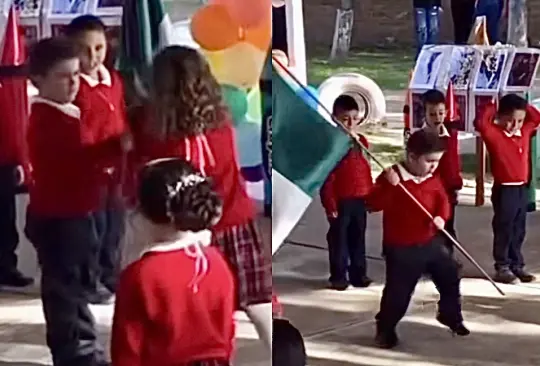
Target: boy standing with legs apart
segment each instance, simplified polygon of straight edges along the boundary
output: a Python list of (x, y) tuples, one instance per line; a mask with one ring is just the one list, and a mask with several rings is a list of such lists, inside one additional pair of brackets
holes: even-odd
[(132, 264), (122, 273), (119, 284), (113, 323), (111, 347), (112, 362), (114, 366), (148, 366), (157, 365), (208, 366), (230, 366), (234, 342), (234, 292), (233, 277), (224, 258), (217, 248), (211, 246), (211, 227), (218, 222), (222, 214), (222, 201), (212, 188), (210, 180), (197, 171), (188, 163), (179, 159), (169, 158), (150, 162), (141, 173), (138, 199), (142, 225), (147, 233), (149, 241), (141, 258)]
[[(367, 218), (365, 199), (373, 185), (370, 166), (361, 148), (355, 145), (350, 150), (328, 177), (321, 190), (321, 200), (330, 224), (327, 238), (329, 250), (330, 270), (330, 287), (340, 291), (346, 290), (350, 283), (353, 287), (368, 287), (372, 281), (367, 275), (366, 250), (365, 238)], [(350, 129), (356, 126), (359, 120), (359, 109), (355, 99), (345, 94), (336, 99), (333, 108), (334, 116)], [(368, 143), (364, 136), (359, 136), (362, 143), (367, 149)]]
[(491, 199), (493, 205), (494, 215), (492, 224), (494, 237), (493, 252), (496, 274), (493, 280), (503, 283), (530, 282), (536, 280), (533, 275), (524, 270), (525, 265), (522, 253), (522, 247), (526, 234), (526, 222), (528, 198), (528, 191), (527, 186), (530, 180), (530, 168), (529, 164), (530, 142), (531, 136), (540, 123), (540, 112), (523, 98), (514, 94), (508, 94), (500, 99), (498, 113), (494, 104), (488, 105), (481, 117), (477, 119), (476, 126), (484, 141), (490, 156), (491, 168), (494, 180)]
[[(446, 149), (439, 163), (436, 173), (439, 177), (443, 185), (450, 200), (450, 216), (446, 222), (445, 228), (454, 238), (456, 237), (455, 220), (455, 213), (458, 202), (458, 191), (462, 189), (463, 185), (463, 181), (461, 175), (461, 164), (459, 155), (458, 134), (456, 127), (456, 123), (447, 122), (447, 115), (446, 100), (444, 94), (437, 90), (429, 90), (423, 94), (423, 100), (425, 115), (425, 124), (423, 128), (436, 134), (445, 141)], [(446, 246), (452, 256), (454, 256), (454, 246), (451, 240), (445, 237)], [(458, 266), (462, 266), (458, 261)]]
[[(100, 206), (100, 177), (94, 167), (104, 149), (88, 143), (90, 137), (86, 135), (81, 123), (81, 110), (72, 103), (79, 89), (79, 62), (76, 51), (70, 43), (60, 39), (46, 39), (39, 42), (32, 51), (29, 62), (31, 78), (39, 92), (32, 105), (27, 138), (32, 174), (32, 180), (29, 186), (29, 205), (27, 209), (26, 235), (36, 248), (41, 268), (41, 294), (47, 334), (47, 344), (51, 351), (54, 366), (108, 366), (104, 351), (98, 344), (93, 316), (88, 305), (88, 290), (95, 281), (95, 264), (99, 243), (93, 216)], [(111, 141), (108, 149), (121, 151), (117, 141)]]
[[(460, 297), (460, 282), (457, 266), (444, 247), (444, 239), (439, 232), (443, 228), (450, 215), (450, 205), (444, 188), (439, 178), (434, 174), (445, 149), (445, 144), (438, 135), (426, 130), (419, 130), (411, 135), (407, 143), (406, 156), (404, 161), (388, 169), (377, 178), (374, 188), (368, 199), (368, 204), (372, 211), (383, 211), (383, 252), (386, 264), (386, 281), (382, 296), (379, 312), (376, 316), (377, 326), (376, 340), (379, 346), (385, 348), (393, 348), (399, 343), (395, 328), (406, 312), (416, 285), (424, 273), (429, 274), (440, 294), (437, 320), (458, 335), (465, 336), (471, 332), (463, 325)], [(433, 215), (434, 219), (430, 219), (416, 203), (397, 185), (401, 184)]]
[[(65, 33), (78, 47), (81, 64), (81, 81), (80, 90), (74, 103), (82, 110), (84, 128), (89, 130), (95, 145), (112, 138), (120, 139), (127, 134), (128, 130), (126, 116), (123, 85), (119, 74), (109, 70), (103, 65), (107, 52), (107, 41), (105, 31), (105, 26), (99, 18), (91, 15), (84, 15), (73, 20), (65, 29)], [(122, 200), (120, 186), (125, 167), (125, 152), (110, 150), (108, 158), (104, 165), (97, 167), (101, 170), (102, 178), (102, 209), (95, 215), (102, 244), (100, 251), (99, 266), (100, 276), (95, 293), (92, 299), (93, 303), (108, 303), (115, 291), (119, 269), (120, 243), (124, 230), (124, 206)], [(125, 139), (125, 149), (129, 150), (129, 141)]]

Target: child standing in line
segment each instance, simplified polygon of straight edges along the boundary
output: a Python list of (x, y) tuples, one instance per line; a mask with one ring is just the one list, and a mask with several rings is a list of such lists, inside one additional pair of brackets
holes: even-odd
[(172, 46), (165, 49), (156, 56), (153, 66), (153, 88), (151, 92), (152, 100), (134, 116), (138, 117), (132, 124), (134, 135), (135, 149), (143, 162), (164, 157), (180, 157), (191, 162), (205, 175), (212, 179), (216, 190), (223, 199), (223, 216), (213, 229), (213, 244), (222, 251), (232, 269), (236, 282), (238, 308), (245, 311), (254, 324), (261, 339), (270, 351), (271, 347), (272, 311), (272, 298), (271, 261), (266, 252), (256, 220), (256, 213), (253, 201), (247, 195), (244, 181), (240, 173), (235, 147), (232, 123), (221, 96), (221, 90), (202, 55), (196, 50), (181, 46)]
[[(456, 207), (458, 203), (458, 192), (463, 188), (463, 181), (461, 175), (461, 163), (459, 153), (458, 131), (456, 127), (458, 123), (447, 122), (447, 114), (446, 99), (443, 93), (435, 89), (427, 91), (423, 95), (423, 100), (425, 115), (425, 123), (423, 128), (438, 134), (441, 139), (445, 140), (446, 145), (446, 149), (440, 161), (436, 172), (441, 180), (448, 196), (450, 200), (451, 211), (450, 216), (446, 222), (445, 229), (449, 233), (455, 238), (456, 237), (455, 220)], [(445, 238), (446, 246), (452, 256), (454, 256), (454, 246), (451, 240)], [(463, 266), (456, 260), (459, 267)]]
[[(496, 273), (494, 280), (503, 283), (513, 284), (519, 281), (527, 283), (534, 281), (535, 277), (524, 269), (525, 264), (522, 253), (522, 247), (526, 234), (526, 222), (528, 199), (528, 184), (531, 178), (529, 161), (530, 145), (530, 138), (540, 124), (540, 112), (523, 98), (514, 94), (508, 94), (500, 99), (498, 112), (494, 104), (488, 105), (481, 117), (476, 120), (476, 127), (485, 142), (491, 161), (491, 169), (494, 180), (491, 197), (494, 213), (492, 224), (494, 237), (493, 252)], [(497, 117), (497, 123), (494, 122)]]
[(211, 227), (220, 220), (223, 208), (221, 200), (209, 180), (185, 161), (173, 158), (151, 161), (142, 169), (138, 198), (139, 208), (149, 240), (143, 256), (121, 273), (113, 322), (111, 348), (112, 366), (142, 366), (165, 365), (200, 366), (229, 366), (232, 357), (234, 338), (234, 280), (226, 262), (217, 248), (211, 247)]
[[(330, 287), (340, 291), (346, 290), (350, 284), (355, 287), (368, 287), (372, 281), (367, 275), (366, 250), (365, 237), (366, 233), (367, 215), (365, 200), (373, 185), (370, 166), (362, 150), (357, 146), (352, 146), (349, 151), (328, 177), (321, 190), (321, 200), (327, 216), (330, 226), (327, 236), (329, 250), (330, 270)], [(336, 99), (333, 108), (333, 115), (348, 128), (353, 128), (359, 122), (359, 107), (353, 97), (342, 95)], [(364, 136), (360, 136), (361, 143), (367, 148), (368, 143)]]
[[(445, 143), (438, 135), (426, 130), (419, 130), (411, 135), (407, 143), (405, 160), (387, 170), (377, 178), (374, 188), (368, 199), (368, 205), (372, 211), (383, 211), (383, 252), (386, 264), (386, 280), (380, 305), (380, 312), (376, 315), (377, 327), (376, 341), (381, 348), (393, 348), (399, 343), (395, 328), (406, 312), (416, 285), (424, 273), (428, 273), (440, 293), (440, 298), (437, 319), (440, 323), (450, 328), (454, 333), (464, 337), (470, 333), (463, 323), (460, 298), (460, 280), (457, 266), (444, 247), (444, 239), (438, 231), (445, 227), (445, 223), (450, 216), (450, 205), (444, 188), (439, 178), (434, 174), (445, 149)], [(433, 215), (434, 219), (430, 219), (399, 186), (400, 182)]]
[[(107, 42), (105, 25), (99, 18), (91, 15), (84, 15), (73, 20), (65, 29), (65, 33), (78, 46), (81, 63), (81, 77), (80, 90), (74, 103), (81, 109), (83, 116), (83, 123), (96, 144), (111, 138), (119, 139), (127, 135), (128, 131), (126, 116), (123, 85), (120, 75), (116, 72), (108, 70), (103, 64), (107, 54)], [(96, 213), (96, 219), (102, 242), (99, 261), (100, 279), (92, 299), (93, 303), (109, 303), (115, 291), (119, 272), (120, 243), (124, 230), (124, 207), (121, 195), (121, 186), (122, 177), (125, 173), (125, 161), (124, 157), (127, 151), (121, 152), (111, 150), (105, 165), (98, 167), (102, 173), (103, 200), (102, 210)], [(125, 149), (129, 150), (129, 140), (125, 138)]]
[(94, 217), (100, 206), (100, 177), (93, 165), (104, 158), (103, 151), (108, 149), (120, 151), (121, 147), (117, 140), (104, 141), (99, 145), (94, 145), (81, 123), (81, 110), (72, 103), (79, 89), (79, 58), (71, 43), (61, 39), (45, 39), (36, 44), (30, 55), (29, 64), (31, 79), (40, 92), (32, 104), (27, 137), (30, 161), (32, 168), (32, 180), (29, 186), (29, 205), (27, 209), (26, 234), (36, 249), (41, 267), (41, 296), (46, 324), (47, 344), (51, 351), (54, 366), (109, 366), (103, 349), (98, 343), (93, 316), (88, 305), (88, 290), (96, 280), (95, 265), (99, 244)]

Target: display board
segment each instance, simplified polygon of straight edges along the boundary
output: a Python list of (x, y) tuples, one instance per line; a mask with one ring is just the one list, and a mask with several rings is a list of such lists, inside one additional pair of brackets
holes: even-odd
[(21, 28), (24, 33), (25, 39), (27, 46), (30, 46), (41, 37), (40, 11), (42, 6), (42, 0), (0, 0), (0, 9), (2, 13), (0, 15), (0, 37), (3, 37), (4, 27), (11, 5), (13, 4), (20, 15), (19, 23)]

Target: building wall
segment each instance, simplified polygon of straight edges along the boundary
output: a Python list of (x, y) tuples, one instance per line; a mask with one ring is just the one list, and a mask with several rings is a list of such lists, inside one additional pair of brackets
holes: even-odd
[[(355, 6), (355, 25), (353, 37), (353, 47), (370, 46), (384, 46), (393, 45), (405, 46), (414, 44), (414, 36), (412, 12), (412, 0), (354, 0)], [(335, 23), (335, 12), (341, 0), (304, 0), (304, 7), (307, 46), (311, 49), (318, 47), (329, 47), (332, 41)], [(540, 39), (540, 26), (532, 27), (531, 24), (540, 24), (540, 0), (528, 0), (529, 6), (529, 34), (535, 45)], [(450, 0), (443, 0), (442, 28), (441, 41), (445, 42), (453, 40), (453, 28), (450, 7)]]

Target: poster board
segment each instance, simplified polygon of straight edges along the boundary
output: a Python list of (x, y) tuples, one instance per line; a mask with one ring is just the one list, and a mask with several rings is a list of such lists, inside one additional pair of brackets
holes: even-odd
[(40, 12), (42, 4), (42, 0), (0, 0), (0, 8), (1, 12), (0, 17), (0, 39), (3, 38), (4, 28), (5, 21), (6, 22), (12, 3), (19, 14), (19, 23), (24, 35), (26, 46), (29, 47), (42, 36), (42, 32), (40, 20), (41, 14)]
[(522, 48), (514, 48), (509, 54), (507, 65), (503, 77), (503, 81), (502, 90), (506, 93), (524, 93), (530, 90), (533, 86), (540, 62), (540, 49)]

